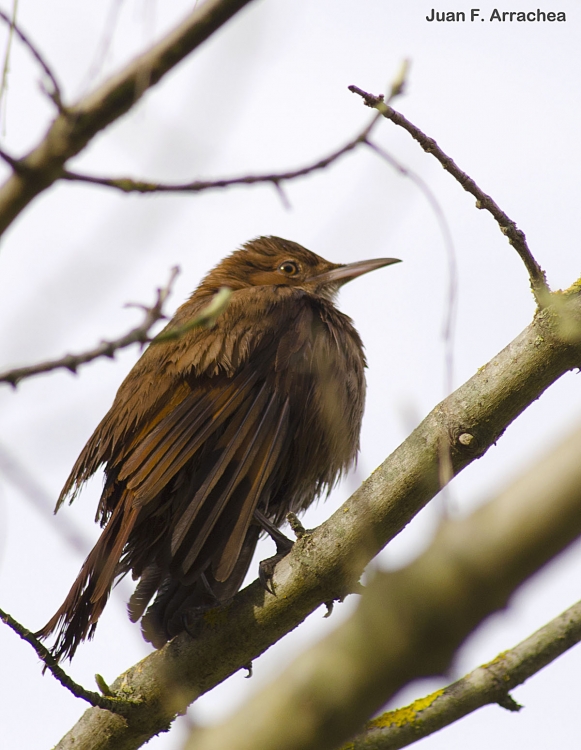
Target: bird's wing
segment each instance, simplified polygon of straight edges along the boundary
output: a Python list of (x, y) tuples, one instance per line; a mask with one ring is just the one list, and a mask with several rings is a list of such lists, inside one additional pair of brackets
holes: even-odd
[(258, 380), (258, 374), (254, 369), (247, 368), (234, 378), (220, 377), (206, 380), (203, 388), (199, 383), (176, 407), (168, 411), (146, 435), (133, 441), (131, 451), (122, 458), (116, 480), (126, 482), (127, 487), (133, 491), (136, 505), (145, 505), (155, 498), (178, 472), (206, 442), (216, 434), (248, 400)]
[[(247, 309), (254, 310), (255, 306), (246, 304), (245, 298), (254, 294), (255, 290), (250, 288), (245, 295), (233, 293), (229, 307), (221, 317), (218, 325), (211, 329), (195, 328), (176, 340), (149, 346), (121, 385), (111, 408), (97, 427), (76, 461), (57, 502), (57, 511), (66, 498), (74, 500), (83, 484), (102, 466), (106, 465), (108, 478), (126, 459), (143, 452), (140, 448), (144, 442), (153, 447), (148, 438), (160, 422), (173, 413), (189, 415), (206, 407), (213, 408), (212, 398), (207, 398), (202, 384), (211, 379), (212, 387), (223, 380), (225, 389), (243, 371), (252, 356), (276, 346), (277, 331), (273, 331), (269, 316), (259, 315), (249, 318)], [(186, 302), (165, 330), (185, 325), (208, 301), (208, 296)], [(116, 496), (108, 497), (105, 492), (98, 513), (104, 522), (115, 508)]]
[(182, 576), (194, 576), (211, 562), (216, 580), (225, 581), (234, 568), (255, 509), (272, 479), (288, 436), (289, 416), (288, 399), (276, 390), (273, 369), (264, 371), (254, 363), (233, 378), (221, 377), (210, 379), (211, 387), (194, 390), (175, 408), (164, 416), (150, 433), (136, 444), (119, 468), (115, 481), (129, 492), (134, 506), (148, 511), (147, 507), (168, 506), (171, 529), (170, 557)]
[(192, 379), (192, 391), (159, 420), (153, 430), (135, 442), (129, 453), (125, 453), (114, 474), (116, 482), (130, 493), (134, 506), (143, 508), (144, 519), (151, 513), (168, 519), (163, 534), (171, 537), (168, 550), (170, 569), (183, 580), (192, 580), (210, 565), (216, 581), (225, 581), (233, 571), (257, 505), (265, 512), (273, 486), (280, 484), (282, 459), (290, 440), (290, 404), (288, 387), (280, 387), (281, 377), (286, 381), (298, 362), (309, 357), (312, 311), (309, 305), (300, 305), (288, 319), (279, 337), (265, 336), (262, 346), (255, 348), (251, 359), (233, 378), (224, 373), (211, 377)]
[[(234, 568), (256, 508), (260, 500), (267, 502), (266, 485), (273, 477), (288, 435), (289, 417), (288, 399), (281, 404), (278, 394), (270, 392), (269, 384), (265, 382), (250, 406), (232, 441), (226, 446), (215, 464), (207, 481), (200, 488), (182, 516), (172, 535), (172, 555), (180, 555), (182, 545), (187, 552), (181, 563), (182, 571), (191, 576), (198, 558), (202, 562), (211, 554), (213, 575), (217, 581), (226, 581)], [(189, 533), (198, 517), (200, 517), (192, 543), (188, 538)], [(206, 503), (210, 512), (203, 512)]]

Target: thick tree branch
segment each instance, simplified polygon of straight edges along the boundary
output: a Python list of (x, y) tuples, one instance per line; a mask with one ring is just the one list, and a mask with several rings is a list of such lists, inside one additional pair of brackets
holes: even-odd
[(0, 188), (0, 235), (35, 197), (62, 176), (64, 163), (83, 149), (95, 135), (131, 109), (144, 93), (249, 2), (251, 0), (206, 0), (165, 37), (94, 91), (74, 105), (62, 109), (37, 147), (13, 166), (13, 173)]
[(521, 258), (528, 272), (533, 293), (538, 304), (541, 308), (550, 303), (550, 290), (547, 283), (545, 274), (533, 256), (528, 246), (524, 232), (517, 227), (516, 223), (505, 214), (491, 197), (479, 188), (475, 181), (459, 168), (451, 157), (446, 154), (438, 145), (434, 139), (427, 136), (401, 114), (388, 105), (384, 100), (383, 95), (375, 96), (364, 91), (356, 86), (350, 85), (349, 90), (361, 96), (367, 106), (378, 110), (382, 115), (407, 131), (420, 145), (426, 152), (433, 155), (441, 164), (460, 184), (463, 188), (477, 199), (476, 208), (488, 210), (497, 222), (502, 232), (506, 236)]
[(458, 681), (401, 709), (386, 712), (369, 722), (365, 730), (345, 746), (343, 750), (397, 750), (437, 731), (487, 704), (498, 704), (502, 707), (513, 711), (522, 708), (509, 696), (509, 691), (520, 685), (581, 640), (581, 602), (578, 602), (512, 649), (501, 653), (492, 662), (482, 665)]
[[(335, 747), (354, 734), (365, 721), (410, 680), (444, 673), (449, 668), (457, 648), (487, 615), (505, 607), (514, 589), (581, 534), (581, 427), (543, 459), (537, 462), (503, 493), (466, 519), (443, 522), (430, 548), (409, 566), (396, 572), (377, 573), (363, 594), (355, 614), (322, 641), (302, 654), (274, 681), (244, 704), (222, 725), (193, 732), (186, 750), (318, 750)], [(495, 696), (507, 702), (508, 686), (501, 685)]]
[(559, 296), (559, 305), (538, 313), (529, 327), (491, 361), (429, 414), (423, 422), (326, 523), (296, 543), (292, 552), (277, 566), (274, 577), (276, 596), (269, 595), (256, 582), (239, 593), (230, 605), (208, 612), (196, 640), (183, 634), (120, 676), (111, 687), (142, 702), (126, 720), (96, 709), (88, 710), (57, 747), (78, 749), (93, 748), (122, 750), (138, 747), (153, 735), (166, 728), (176, 714), (201, 695), (253, 660), (312, 613), (320, 604), (341, 597), (354, 588), (364, 567), (440, 489), (439, 468), (442, 442), (447, 444), (454, 473), (458, 473), (495, 443), (509, 424), (565, 372), (581, 365), (581, 298), (575, 290)]

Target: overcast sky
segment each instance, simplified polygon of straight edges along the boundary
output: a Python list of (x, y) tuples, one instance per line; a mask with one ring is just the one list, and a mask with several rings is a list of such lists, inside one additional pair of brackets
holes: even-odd
[[(427, 22), (431, 5), (380, 0), (256, 0), (148, 93), (132, 112), (96, 138), (70, 168), (102, 175), (177, 181), (296, 168), (325, 155), (361, 131), (371, 114), (347, 88), (352, 83), (374, 93), (384, 92), (405, 57), (412, 60), (407, 93), (394, 105), (436, 141), (519, 224), (554, 288), (567, 287), (579, 277), (581, 7), (577, 2), (546, 0), (541, 10), (566, 12), (566, 22), (491, 22), (492, 4), (472, 23), (465, 0), (443, 10), (466, 11), (466, 22)], [(310, 528), (325, 519), (446, 394), (444, 323), (449, 296), (449, 269), (443, 237), (436, 215), (420, 189), (368, 150), (360, 149), (327, 170), (284, 186), (289, 209), (271, 186), (255, 186), (191, 195), (128, 196), (99, 187), (60, 183), (31, 204), (6, 233), (0, 247), (0, 348), (2, 368), (81, 350), (126, 331), (142, 317), (127, 302), (150, 303), (176, 263), (182, 269), (169, 305), (173, 311), (219, 259), (253, 236), (272, 233), (295, 240), (332, 261), (346, 262), (378, 256), (397, 256), (405, 262), (358, 279), (341, 291), (340, 308), (353, 318), (367, 348), (369, 392), (358, 468), (328, 500), (309, 511), (304, 524)], [(86, 554), (68, 542), (64, 529), (72, 525), (92, 544), (99, 533), (93, 521), (102, 478), (91, 482), (73, 507), (65, 507), (54, 522), (31, 502), (51, 508), (80, 450), (111, 403), (118, 386), (140, 353), (135, 347), (114, 358), (83, 367), (77, 376), (61, 371), (0, 390), (0, 605), (33, 630), (42, 626), (62, 602)], [(535, 309), (524, 267), (489, 215), (475, 209), (473, 199), (393, 123), (381, 121), (374, 136), (384, 149), (425, 181), (441, 207), (452, 234), (458, 267), (454, 388), (502, 349), (530, 322)], [(20, 0), (17, 19), (56, 71), (68, 102), (77, 99), (174, 25), (194, 4), (186, 1), (112, 0), (102, 3)], [(513, 693), (526, 708), (517, 715), (490, 706), (416, 745), (422, 750), (572, 747), (578, 734), (580, 653), (574, 649)], [(525, 469), (581, 418), (580, 376), (570, 373), (533, 404), (489, 452), (452, 483), (446, 502), (452, 513), (468, 513)], [(6, 748), (52, 747), (86, 708), (42, 671), (32, 649), (1, 627), (0, 731)], [(506, 611), (490, 619), (461, 650), (451, 680), (518, 642), (580, 598), (581, 547), (577, 544), (520, 589)], [(7, 94), (2, 117), (1, 146), (18, 157), (39, 142), (54, 113), (40, 89), (41, 73), (26, 49), (15, 40), (11, 52)], [(354, 599), (337, 608), (329, 621), (319, 612), (255, 663), (252, 681), (238, 674), (190, 709), (190, 720), (204, 722), (220, 718), (277, 672), (302, 647), (327, 633), (354, 607)], [(96, 671), (110, 681), (149, 651), (125, 613), (126, 585), (112, 597), (91, 643), (82, 645), (68, 671), (90, 689)], [(432, 503), (380, 557), (379, 565), (398, 566), (410, 560), (430, 540), (443, 504)], [(151, 750), (177, 750), (187, 729), (181, 718), (170, 733), (149, 742)], [(392, 704), (400, 706), (446, 683), (434, 681), (410, 685)], [(536, 3), (498, 9), (536, 11)], [(273, 554), (266, 541), (258, 559)]]

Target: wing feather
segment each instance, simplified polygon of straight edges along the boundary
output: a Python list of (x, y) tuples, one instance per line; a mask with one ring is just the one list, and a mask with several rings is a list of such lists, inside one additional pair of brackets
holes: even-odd
[[(230, 463), (231, 468), (229, 478), (219, 497), (210, 499), (209, 494), (198, 501), (198, 506), (205, 501), (211, 503), (211, 510), (204, 522), (202, 529), (197, 531), (195, 539), (182, 563), (182, 568), (186, 573), (190, 571), (222, 516), (226, 516), (225, 530), (232, 527), (231, 517), (239, 518), (248, 502), (247, 486), (240, 487), (242, 481), (251, 470), (259, 452), (264, 449), (264, 442), (268, 434), (270, 424), (276, 416), (274, 406), (276, 399), (273, 395), (265, 405), (268, 395), (268, 386), (266, 382), (262, 388), (260, 404), (256, 399), (252, 423), (253, 430), (246, 430), (245, 441), (238, 444)], [(251, 514), (244, 528), (244, 537), (250, 524)], [(232, 531), (225, 536), (228, 541), (231, 537)], [(239, 507), (242, 500), (242, 508)]]
[[(282, 451), (288, 432), (289, 403), (287, 398), (279, 414), (272, 433), (265, 417), (259, 429), (262, 449), (257, 461), (252, 464), (252, 471), (255, 475), (250, 490), (247, 494), (242, 508), (237, 518), (234, 528), (227, 541), (219, 557), (213, 564), (213, 574), (217, 581), (226, 581), (232, 573), (238, 559), (246, 535), (253, 518), (254, 513), (266, 484), (273, 471)], [(273, 407), (277, 396), (273, 395), (270, 402), (269, 407)], [(274, 408), (270, 408), (270, 413), (275, 417)]]
[(242, 473), (248, 470), (246, 466), (247, 454), (253, 444), (255, 437), (249, 434), (255, 426), (262, 413), (263, 407), (268, 397), (267, 387), (265, 382), (255, 397), (248, 405), (246, 412), (233, 438), (229, 440), (226, 446), (186, 510), (181, 517), (172, 535), (171, 552), (175, 555), (185, 538), (199, 510), (229, 466), (245, 441), (249, 438), (250, 442), (246, 455), (242, 456), (221, 496), (215, 502), (184, 562), (184, 566), (186, 570), (197, 555), (207, 538), (235, 486), (242, 477)]
[(155, 498), (178, 472), (237, 409), (248, 395), (257, 378), (255, 373), (246, 371), (240, 376), (228, 382), (223, 390), (213, 389), (211, 393), (200, 398), (200, 393), (193, 392), (191, 398), (187, 397), (178, 407), (161, 421), (150, 436), (137, 447), (135, 452), (125, 463), (120, 479), (127, 479), (127, 487), (135, 493), (135, 503), (143, 505)]

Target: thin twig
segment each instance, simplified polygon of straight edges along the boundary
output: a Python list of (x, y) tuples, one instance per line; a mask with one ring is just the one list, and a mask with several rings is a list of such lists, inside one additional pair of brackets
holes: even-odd
[(545, 274), (533, 256), (527, 244), (525, 234), (517, 227), (516, 223), (505, 214), (491, 197), (479, 188), (475, 181), (459, 168), (453, 160), (439, 147), (434, 139), (427, 136), (400, 113), (396, 111), (385, 102), (382, 95), (377, 96), (370, 94), (351, 84), (349, 90), (361, 96), (367, 106), (377, 109), (381, 114), (406, 130), (421, 146), (427, 153), (432, 154), (451, 175), (460, 183), (463, 188), (477, 199), (476, 208), (488, 210), (498, 223), (502, 232), (508, 239), (521, 258), (528, 272), (533, 293), (540, 308), (546, 307), (550, 294), (550, 289), (547, 283)]
[(104, 340), (96, 347), (88, 351), (78, 354), (68, 354), (58, 359), (50, 360), (34, 365), (13, 369), (0, 374), (0, 382), (8, 383), (14, 387), (25, 378), (63, 368), (75, 373), (80, 365), (85, 364), (103, 356), (112, 358), (116, 351), (129, 346), (134, 343), (146, 344), (152, 341), (149, 332), (156, 322), (165, 317), (163, 306), (170, 293), (179, 269), (175, 266), (171, 272), (169, 280), (165, 287), (158, 289), (155, 304), (151, 307), (139, 305), (145, 312), (143, 323), (116, 340)]
[[(409, 168), (403, 165), (394, 157), (380, 146), (371, 140), (366, 140), (367, 145), (376, 153), (385, 160), (401, 174), (407, 177), (414, 182), (427, 199), (436, 217), (442, 235), (448, 261), (449, 274), (448, 307), (443, 329), (443, 337), (453, 346), (457, 300), (457, 265), (456, 254), (452, 234), (444, 212), (435, 195), (428, 185), (419, 175)], [(447, 354), (448, 359), (446, 384), (448, 391), (452, 392), (453, 382), (453, 363), (451, 357), (451, 349)]]
[(64, 106), (62, 100), (61, 90), (55, 75), (42, 55), (24, 32), (19, 27), (16, 23), (15, 17), (11, 18), (4, 11), (0, 10), (0, 19), (4, 21), (9, 27), (12, 33), (12, 29), (29, 50), (41, 67), (46, 75), (50, 80), (54, 90), (46, 92), (49, 97), (55, 104), (60, 112), (64, 111)]
[(74, 681), (58, 664), (56, 660), (47, 648), (38, 640), (34, 634), (22, 625), (6, 612), (0, 609), (0, 619), (26, 642), (30, 644), (46, 667), (61, 684), (77, 697), (87, 701), (90, 705), (122, 715), (126, 715), (129, 710), (140, 703), (137, 701), (103, 695), (86, 689)]
[(2, 135), (5, 135), (6, 111), (6, 107), (1, 107), (7, 95), (8, 81), (8, 76), (10, 64), (10, 57), (14, 32), (14, 25), (16, 20), (18, 4), (18, 0), (13, 0), (12, 15), (12, 19), (9, 27), (1, 79), (0, 90), (0, 106), (2, 122), (0, 124), (2, 131)]
[(217, 319), (230, 303), (231, 289), (222, 286), (206, 306), (192, 319), (182, 326), (167, 329), (153, 337), (148, 334), (157, 321), (166, 317), (163, 311), (163, 305), (180, 270), (174, 266), (167, 286), (157, 290), (157, 299), (152, 307), (134, 304), (126, 306), (139, 307), (145, 311), (145, 317), (143, 323), (118, 339), (111, 341), (104, 341), (92, 350), (76, 355), (66, 355), (62, 358), (8, 371), (0, 374), (0, 382), (7, 382), (15, 387), (23, 378), (61, 368), (66, 368), (75, 374), (79, 366), (102, 356), (113, 357), (116, 351), (135, 343), (156, 345), (179, 339), (192, 330), (199, 327), (212, 328)]
[(106, 61), (111, 48), (115, 32), (119, 22), (119, 16), (124, 0), (114, 0), (111, 4), (105, 21), (103, 33), (85, 78), (85, 82), (81, 85), (80, 90), (82, 91), (89, 87), (93, 81), (99, 74)]
[(492, 661), (479, 667), (458, 681), (403, 708), (385, 712), (368, 723), (365, 730), (345, 746), (343, 750), (395, 750), (409, 745), (456, 721), (483, 706), (495, 703), (510, 711), (518, 711), (521, 707), (510, 695), (509, 691), (523, 683), (581, 640), (581, 602), (578, 602), (512, 649), (501, 653)]
[[(51, 529), (56, 534), (79, 556), (84, 559), (94, 544), (75, 524), (67, 514), (61, 514), (58, 520), (54, 513), (54, 499), (39, 482), (32, 471), (0, 441), (0, 472), (2, 479), (2, 483), (9, 483), (18, 491), (22, 498), (29, 502)], [(123, 579), (118, 582), (111, 592), (112, 599), (122, 606), (125, 611), (127, 601), (131, 593), (131, 588), (127, 580)]]
[[(360, 133), (341, 147), (335, 150), (325, 157), (298, 169), (284, 172), (269, 173), (211, 180), (198, 180), (181, 183), (163, 183), (123, 178), (106, 178), (65, 170), (60, 174), (63, 180), (83, 182), (116, 189), (126, 193), (185, 192), (200, 192), (204, 190), (226, 188), (238, 185), (250, 185), (260, 183), (271, 183), (280, 193), (285, 207), (289, 207), (288, 201), (281, 191), (281, 182), (298, 178), (326, 168), (361, 144), (366, 143), (382, 113), (380, 111), (365, 127)], [(402, 94), (405, 88), (409, 66), (408, 60), (404, 60), (390, 87), (390, 92), (387, 102), (391, 101)]]
[(213, 189), (220, 189), (232, 187), (238, 185), (250, 185), (260, 183), (270, 183), (280, 192), (281, 182), (298, 178), (326, 168), (361, 144), (365, 142), (371, 129), (377, 120), (375, 117), (372, 122), (360, 133), (346, 144), (335, 150), (327, 156), (303, 167), (285, 172), (269, 173), (211, 180), (199, 180), (182, 183), (159, 183), (136, 180), (129, 178), (109, 178), (93, 176), (65, 170), (62, 174), (62, 178), (69, 181), (75, 181), (113, 188), (125, 193), (154, 193), (159, 192), (192, 193)]

